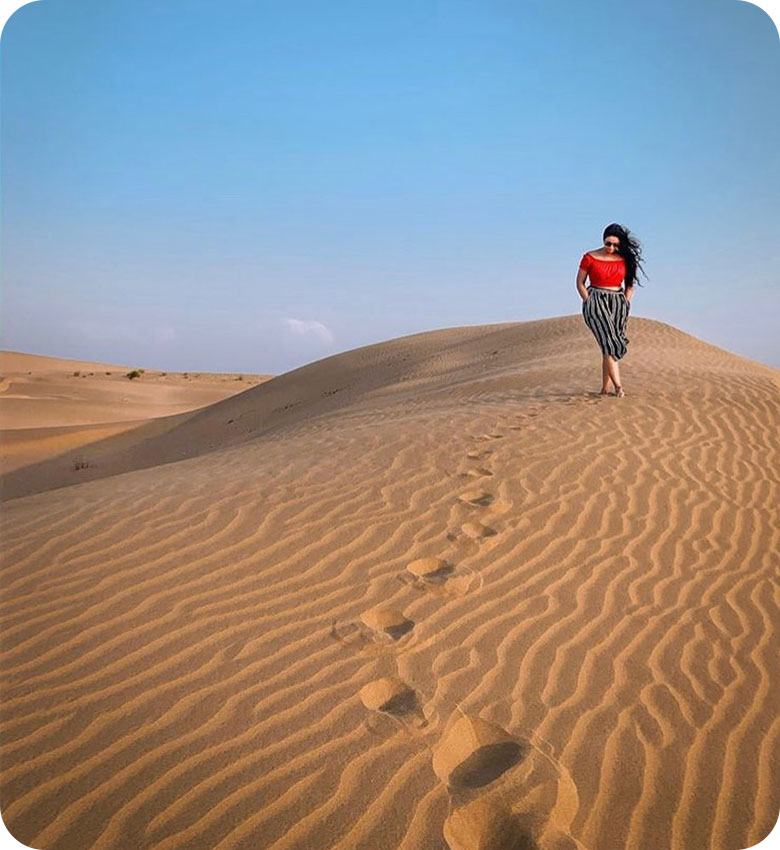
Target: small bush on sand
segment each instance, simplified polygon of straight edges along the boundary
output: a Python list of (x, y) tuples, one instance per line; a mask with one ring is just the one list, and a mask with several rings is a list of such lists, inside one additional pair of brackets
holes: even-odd
[(141, 371), (136, 369), (131, 371), (126, 374), (126, 377), (131, 380), (135, 378), (140, 378), (142, 373)]

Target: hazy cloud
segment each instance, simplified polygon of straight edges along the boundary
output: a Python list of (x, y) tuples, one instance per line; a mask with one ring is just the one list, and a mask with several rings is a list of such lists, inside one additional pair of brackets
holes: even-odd
[(305, 337), (314, 337), (325, 343), (331, 344), (334, 339), (333, 334), (329, 328), (319, 321), (307, 320), (303, 320), (292, 318), (285, 318), (285, 322), (294, 335)]

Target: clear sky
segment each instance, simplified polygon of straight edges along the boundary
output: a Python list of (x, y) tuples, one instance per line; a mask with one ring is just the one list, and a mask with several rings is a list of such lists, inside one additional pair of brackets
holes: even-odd
[(633, 315), (659, 319), (725, 348), (780, 368), (780, 39), (770, 17), (755, 5), (734, 0), (447, 0), (335, 0), (235, 0), (222, 6), (200, 0), (41, 0), (18, 9), (2, 33), (2, 348), (163, 369), (278, 373), (353, 347), (435, 328), (552, 317), (580, 312), (574, 281), (581, 253), (600, 247), (603, 228), (613, 220), (628, 226), (643, 244), (647, 276), (634, 301)]

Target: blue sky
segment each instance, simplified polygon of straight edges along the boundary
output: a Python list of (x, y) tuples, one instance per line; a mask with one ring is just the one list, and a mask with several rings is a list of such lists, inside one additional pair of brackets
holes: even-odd
[(780, 368), (780, 94), (780, 40), (770, 17), (755, 5), (735, 0), (600, 0), (483, 0), (363, 2), (233, 2), (222, 6), (189, 0), (39, 0), (17, 10), (2, 32), (2, 348), (164, 369), (279, 373), (339, 351), (432, 328), (543, 318), (580, 312), (574, 280), (582, 252), (599, 247), (604, 226), (614, 221), (627, 225), (643, 244), (647, 276), (634, 302), (634, 314), (662, 320), (725, 348)]

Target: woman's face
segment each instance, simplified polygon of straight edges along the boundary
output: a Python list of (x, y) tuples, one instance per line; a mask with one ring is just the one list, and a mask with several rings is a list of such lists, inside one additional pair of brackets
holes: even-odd
[(613, 235), (604, 237), (604, 243), (605, 249), (608, 253), (613, 254), (617, 253), (619, 246), (620, 242), (618, 237)]

